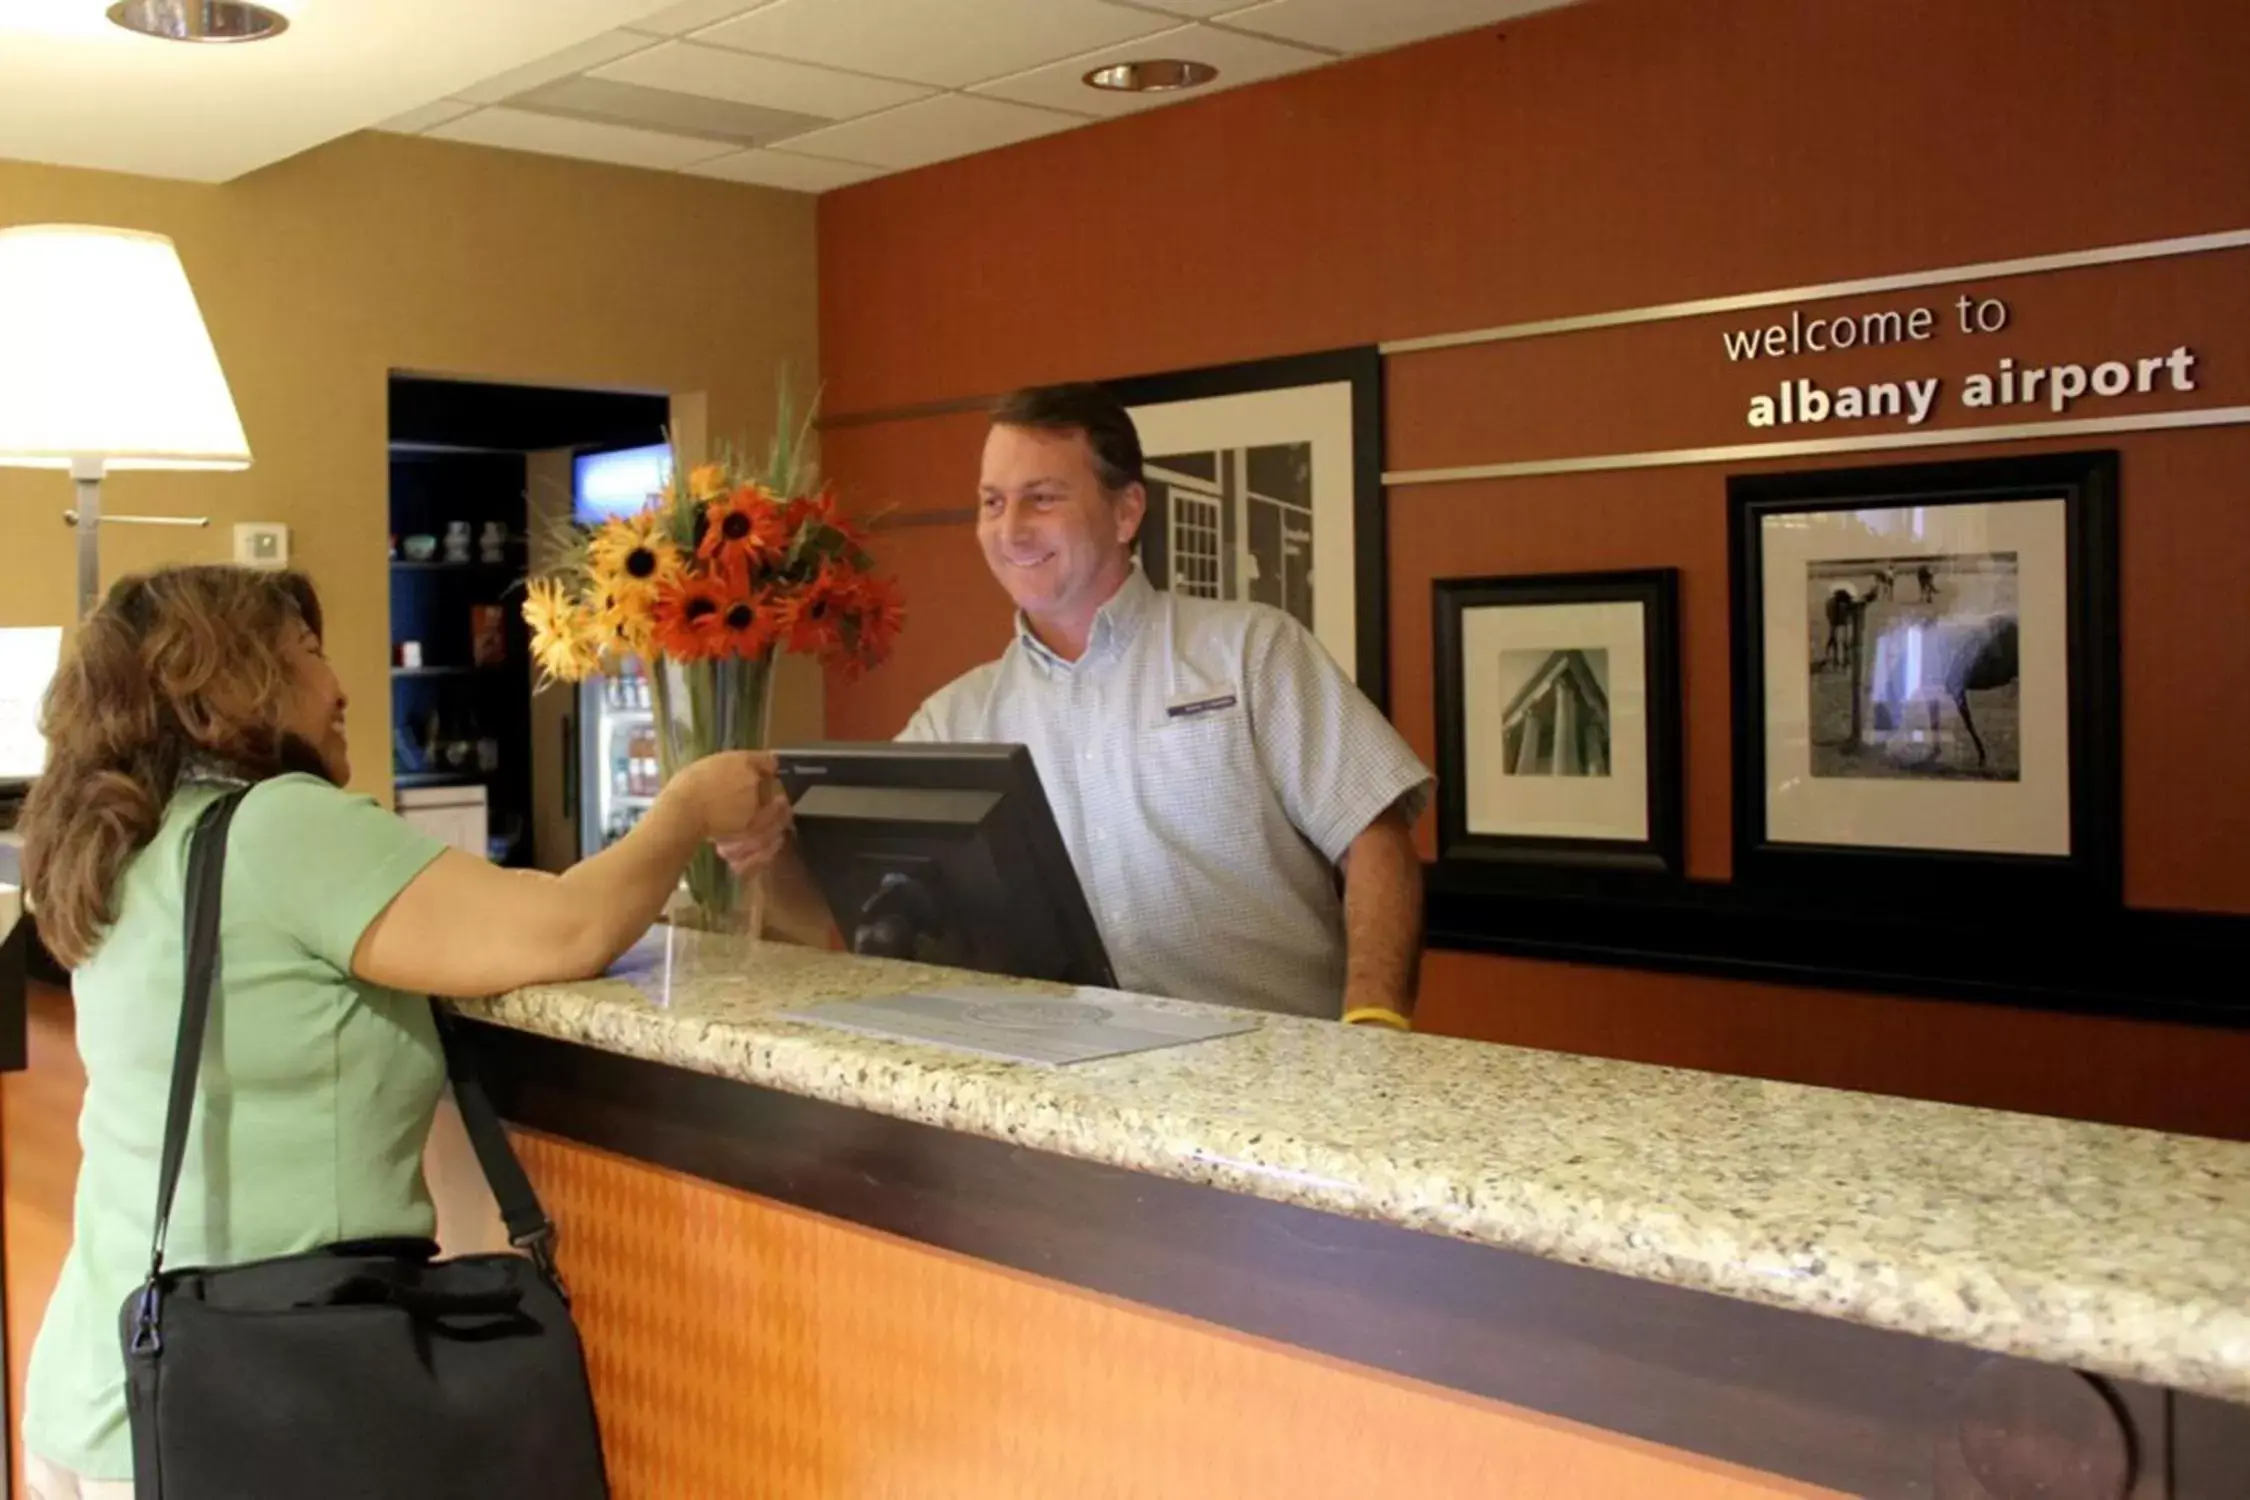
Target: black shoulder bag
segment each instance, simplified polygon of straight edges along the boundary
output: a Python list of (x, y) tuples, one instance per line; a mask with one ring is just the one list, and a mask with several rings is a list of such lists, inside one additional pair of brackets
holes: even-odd
[(165, 1269), (167, 1223), (184, 1158), (218, 956), (226, 832), (245, 790), (222, 796), (201, 817), (191, 843), (185, 911), (185, 984), (166, 1124), (148, 1281), (126, 1300), (121, 1317), (137, 1500), (442, 1500), (606, 1500), (608, 1486), (583, 1354), (551, 1256), (553, 1231), (458, 1038), (439, 1014), (451, 1082), (471, 1140), (516, 1246), (529, 1251), (437, 1259), (438, 1246), (423, 1238), (362, 1241), (226, 1268)]

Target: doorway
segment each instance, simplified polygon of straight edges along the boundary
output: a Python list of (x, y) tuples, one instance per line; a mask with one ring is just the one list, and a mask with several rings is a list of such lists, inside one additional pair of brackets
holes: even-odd
[(580, 510), (577, 476), (586, 455), (663, 446), (674, 423), (672, 399), (662, 394), (603, 392), (395, 372), (389, 382), (390, 751), (396, 808), (451, 844), (504, 865), (560, 870), (601, 846), (601, 830), (586, 828), (584, 791), (598, 767), (588, 763), (586, 703), (600, 699), (599, 682), (582, 691), (557, 684), (537, 695), (522, 607), (526, 577)]

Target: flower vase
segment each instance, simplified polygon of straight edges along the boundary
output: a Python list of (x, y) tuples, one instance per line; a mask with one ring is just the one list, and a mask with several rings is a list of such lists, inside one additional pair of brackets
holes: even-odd
[[(661, 772), (665, 783), (698, 758), (724, 751), (766, 748), (776, 663), (771, 650), (757, 657), (687, 661), (658, 660), (649, 673), (655, 699)], [(763, 936), (766, 899), (765, 874), (739, 878), (710, 842), (703, 842), (692, 856), (682, 886), (666, 910), (675, 925), (751, 938)]]

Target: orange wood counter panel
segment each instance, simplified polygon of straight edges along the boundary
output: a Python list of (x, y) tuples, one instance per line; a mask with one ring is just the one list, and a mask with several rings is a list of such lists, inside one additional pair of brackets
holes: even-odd
[(2236, 1500), (2250, 1493), (2250, 1407), (1597, 1270), (1040, 1151), (496, 1025), (465, 1026), (558, 1222), (620, 1496), (1509, 1496), (1585, 1499), (1824, 1494), (2007, 1500)]

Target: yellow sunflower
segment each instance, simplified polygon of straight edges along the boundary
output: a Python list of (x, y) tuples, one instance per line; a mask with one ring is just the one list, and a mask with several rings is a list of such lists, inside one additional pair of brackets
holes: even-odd
[(654, 588), (642, 589), (621, 584), (602, 594), (595, 609), (595, 620), (600, 640), (619, 653), (647, 659), (654, 653), (656, 592)]
[(700, 503), (715, 499), (724, 494), (728, 487), (727, 473), (723, 466), (715, 463), (707, 463), (691, 468), (688, 479), (688, 488), (691, 498)]
[(593, 613), (557, 580), (542, 579), (529, 582), (523, 615), (531, 630), (531, 653), (542, 674), (541, 687), (553, 682), (580, 682), (595, 674), (601, 666), (601, 643)]
[(652, 506), (630, 517), (608, 520), (598, 529), (588, 544), (588, 564), (598, 593), (652, 593), (660, 585), (678, 580), (683, 564), (678, 546), (668, 531), (668, 520), (663, 508)]

